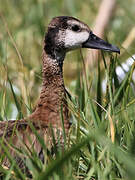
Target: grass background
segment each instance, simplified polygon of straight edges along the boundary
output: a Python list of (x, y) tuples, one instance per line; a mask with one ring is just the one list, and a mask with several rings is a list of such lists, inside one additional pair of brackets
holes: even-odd
[[(72, 126), (68, 143), (65, 147), (65, 152), (63, 156), (61, 153), (55, 153), (57, 154), (55, 159), (47, 155), (46, 163), (43, 165), (33, 151), (30, 157), (25, 151), (21, 152), (28, 156), (28, 167), (31, 171), (34, 179), (60, 179), (115, 180), (135, 179), (135, 168), (134, 163), (135, 159), (135, 120), (134, 116), (135, 102), (135, 87), (132, 78), (135, 63), (130, 67), (123, 80), (119, 82), (119, 78), (116, 73), (116, 66), (120, 65), (124, 62), (135, 53), (135, 43), (134, 38), (130, 45), (125, 49), (122, 48), (123, 43), (127, 38), (129, 34), (134, 27), (135, 18), (134, 14), (135, 8), (135, 4), (134, 0), (122, 1), (124, 0), (118, 0), (116, 11), (109, 24), (106, 34), (106, 36), (111, 43), (116, 44), (124, 51), (120, 56), (113, 55), (106, 53), (102, 54), (102, 60), (103, 68), (99, 63), (95, 66), (87, 70), (86, 75), (81, 76), (85, 71), (85, 58), (83, 60), (79, 50), (69, 53), (66, 57), (64, 65), (64, 75), (65, 83), (72, 96), (72, 102), (69, 100), (69, 106), (71, 113)], [(84, 1), (66, 0), (31, 0), (27, 1), (21, 0), (0, 0), (0, 120), (19, 119), (28, 115), (31, 111), (35, 104), (40, 92), (42, 80), (42, 73), (41, 75), (42, 63), (41, 57), (42, 51), (42, 43), (46, 28), (52, 17), (62, 15), (68, 15), (77, 17), (88, 24), (92, 28), (100, 4), (100, 0), (88, 0)], [(4, 179), (27, 179), (26, 174), (22, 173), (15, 162), (9, 154), (7, 149), (6, 155), (12, 163), (10, 170), (3, 169), (0, 164), (0, 170), (4, 175)], [(105, 92), (102, 91), (102, 80), (106, 77), (107, 81), (107, 87)], [(39, 136), (39, 140), (45, 149), (45, 145)], [(85, 51), (83, 51), (83, 56), (85, 57)], [(69, 67), (71, 70), (69, 73)]]

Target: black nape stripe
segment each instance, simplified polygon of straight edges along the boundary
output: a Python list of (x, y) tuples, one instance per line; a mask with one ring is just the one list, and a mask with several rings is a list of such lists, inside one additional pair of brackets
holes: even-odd
[(51, 58), (52, 59), (58, 60), (57, 61), (61, 69), (62, 72), (63, 60), (64, 60), (64, 56), (58, 59), (57, 55), (62, 53), (63, 50), (64, 52), (64, 45), (63, 41), (58, 42), (57, 36), (58, 38), (59, 27), (55, 26), (57, 27), (52, 27), (54, 28), (50, 27), (49, 26), (48, 31), (45, 37), (45, 44), (44, 49), (47, 55), (48, 54)]
[(45, 37), (45, 45), (44, 49), (47, 54), (51, 56), (51, 58), (55, 59), (56, 58), (55, 55), (55, 49), (56, 45), (55, 38), (57, 35), (59, 30), (60, 29), (56, 27), (54, 28), (48, 28), (48, 31)]

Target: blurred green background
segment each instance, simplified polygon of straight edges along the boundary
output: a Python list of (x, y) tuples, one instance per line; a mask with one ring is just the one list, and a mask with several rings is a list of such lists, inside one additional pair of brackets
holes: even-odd
[[(10, 89), (7, 82), (7, 74), (9, 76), (14, 88), (18, 94), (23, 99), (22, 108), (24, 103), (29, 106), (31, 103), (33, 107), (39, 95), (42, 80), (41, 75), (42, 62), (41, 58), (42, 50), (43, 46), (42, 46), (45, 33), (47, 26), (53, 16), (67, 15), (76, 17), (85, 22), (92, 28), (94, 24), (95, 20), (101, 1), (99, 0), (86, 0), (82, 2), (81, 0), (31, 0), (27, 1), (23, 0), (0, 0), (0, 15), (1, 13), (0, 22), (0, 68), (0, 98), (1, 104), (3, 104), (0, 108), (1, 116), (5, 117), (5, 108), (7, 113), (6, 114), (7, 118), (11, 118), (16, 116), (12, 114), (12, 109), (14, 102)], [(128, 7), (126, 1), (118, 0), (116, 4), (115, 12), (109, 23), (105, 35), (111, 43), (116, 44), (121, 47), (122, 44), (134, 26), (135, 18), (134, 14), (135, 8), (135, 4), (134, 0), (128, 0)], [(66, 85), (70, 88), (71, 83), (73, 84), (77, 74), (76, 70), (79, 58), (78, 51), (70, 53), (66, 58), (64, 67), (65, 81)], [(122, 55), (119, 60), (123, 61), (130, 56), (127, 51), (133, 54), (134, 52), (135, 41), (133, 41), (128, 48)], [(26, 112), (26, 107), (24, 104), (24, 115)], [(6, 99), (10, 98), (10, 103)], [(69, 66), (71, 70), (69, 73)], [(13, 40), (15, 43), (14, 45)]]
[[(135, 53), (135, 0), (117, 0), (115, 10), (105, 31), (104, 39), (106, 39), (111, 43), (117, 45), (121, 50), (121, 54), (118, 56), (106, 53), (102, 55), (108, 62), (107, 68), (101, 57), (102, 66), (99, 62), (87, 68), (86, 75), (80, 49), (67, 54), (64, 64), (64, 78), (66, 86), (73, 98), (73, 101), (69, 103), (73, 125), (71, 129), (70, 140), (67, 153), (60, 159), (48, 167), (46, 174), (42, 174), (42, 179), (48, 176), (48, 173), (55, 173), (58, 167), (63, 168), (63, 164), (67, 161), (67, 167), (63, 175), (58, 173), (53, 179), (63, 179), (63, 176), (67, 179), (84, 179), (85, 176), (87, 180), (102, 180), (135, 179), (135, 168), (134, 164), (135, 154), (135, 111), (135, 84), (132, 78), (135, 64), (128, 68), (129, 72), (125, 70), (125, 75), (119, 82), (115, 70), (118, 65), (122, 67), (129, 57), (134, 63), (134, 58), (132, 57)], [(0, 0), (0, 120), (11, 119), (19, 119), (28, 115), (32, 110), (35, 105), (40, 93), (42, 80), (42, 56), (43, 40), (48, 24), (53, 17), (63, 15), (73, 16), (85, 22), (93, 29), (100, 5), (101, 0), (26, 0)], [(103, 93), (102, 83), (105, 78), (105, 74), (107, 79), (107, 87)], [(82, 50), (85, 63), (87, 50)], [(69, 160), (73, 154), (77, 154), (71, 161)], [(41, 171), (45, 172), (45, 167), (42, 165)], [(37, 176), (39, 172), (37, 167), (37, 171), (33, 171)], [(86, 135), (90, 133), (90, 141)], [(36, 166), (31, 163), (32, 168)], [(37, 159), (34, 163), (39, 163)], [(8, 178), (8, 171), (6, 173)], [(101, 107), (96, 103), (98, 102)]]

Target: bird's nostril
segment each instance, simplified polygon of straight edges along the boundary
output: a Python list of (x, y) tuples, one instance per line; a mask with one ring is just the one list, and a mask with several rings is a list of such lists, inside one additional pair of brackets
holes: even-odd
[(97, 37), (95, 36), (92, 37), (94, 38), (92, 39), (97, 40)]
[(90, 35), (94, 34), (92, 33), (94, 32), (90, 31)]

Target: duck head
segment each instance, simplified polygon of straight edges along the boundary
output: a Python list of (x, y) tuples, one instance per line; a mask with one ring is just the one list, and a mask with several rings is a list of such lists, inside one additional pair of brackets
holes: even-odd
[(53, 18), (48, 27), (48, 30), (45, 37), (45, 46), (44, 48), (46, 52), (51, 58), (56, 59), (64, 59), (65, 53), (71, 50), (73, 50), (79, 48), (84, 48), (99, 49), (101, 50), (113, 52), (120, 53), (120, 49), (117, 47), (107, 42), (96, 36), (86, 24), (75, 18), (66, 16), (61, 16)]

